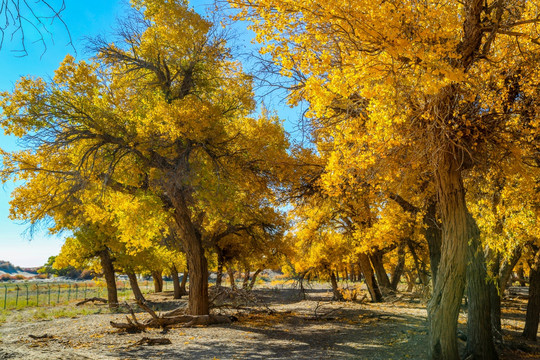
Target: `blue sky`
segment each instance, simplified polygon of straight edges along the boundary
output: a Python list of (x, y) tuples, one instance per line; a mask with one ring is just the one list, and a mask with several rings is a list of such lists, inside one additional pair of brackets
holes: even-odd
[[(39, 76), (47, 78), (52, 75), (57, 66), (68, 53), (75, 55), (79, 60), (85, 58), (84, 45), (84, 38), (107, 33), (115, 23), (115, 19), (119, 17), (127, 5), (125, 0), (96, 0), (92, 1), (66, 0), (67, 7), (63, 13), (63, 18), (69, 29), (74, 47), (68, 46), (69, 38), (65, 29), (58, 21), (48, 27), (53, 36), (46, 37), (46, 52), (40, 43), (32, 43), (36, 38), (31, 32), (27, 32), (26, 47), (29, 55), (20, 58), (14, 50), (21, 49), (20, 40), (15, 39), (10, 42), (6, 39), (0, 53), (0, 91), (11, 90), (14, 84), (20, 76), (27, 75)], [(63, 241), (63, 236), (48, 236), (44, 231), (36, 232), (30, 237), (27, 230), (28, 224), (8, 220), (10, 193), (15, 186), (11, 183), (7, 183), (0, 190), (0, 260), (9, 261), (16, 265), (26, 267), (40, 266), (45, 263), (49, 256), (58, 254)], [(289, 124), (295, 121), (298, 116), (298, 111), (290, 111), (277, 100), (265, 99), (265, 103), (273, 108), (280, 106), (279, 116), (287, 118)], [(7, 150), (16, 148), (15, 140), (0, 133), (0, 147)], [(189, 2), (199, 13), (211, 5), (211, 0), (199, 0)], [(246, 42), (249, 42), (249, 34), (243, 30)], [(52, 3), (59, 4), (61, 0), (52, 0)]]

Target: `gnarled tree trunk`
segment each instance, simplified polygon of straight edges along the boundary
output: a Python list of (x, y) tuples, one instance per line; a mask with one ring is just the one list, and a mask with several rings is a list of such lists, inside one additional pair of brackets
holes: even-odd
[(108, 299), (108, 303), (110, 308), (118, 308), (118, 298), (116, 282), (114, 266), (108, 249), (104, 249), (99, 252), (99, 257), (103, 272), (106, 282)]
[(377, 279), (378, 283), (382, 289), (390, 289), (391, 287), (390, 281), (387, 274), (383, 264), (383, 251), (374, 251), (369, 257), (373, 266)]
[(335, 272), (333, 271), (330, 272), (331, 284), (333, 293), (333, 297), (332, 300), (342, 301), (343, 300), (343, 296), (341, 292), (340, 293), (339, 288)]
[(253, 289), (257, 279), (258, 275), (261, 273), (262, 269), (258, 268), (252, 276), (250, 283), (248, 287), (249, 290), (251, 290)]
[(404, 270), (405, 262), (405, 246), (404, 241), (401, 241), (398, 247), (398, 261), (394, 270), (392, 274), (390, 285), (392, 290), (396, 291), (402, 275)]
[(151, 274), (152, 276), (154, 285), (154, 289), (156, 293), (162, 292), (163, 290), (163, 278), (161, 272), (154, 271), (153, 270)]
[(216, 283), (216, 287), (218, 287), (222, 286), (223, 272), (223, 268), (224, 258), (222, 250), (218, 247), (216, 245), (217, 253), (217, 268)]
[(234, 271), (231, 266), (227, 266), (227, 271), (229, 279), (230, 286), (232, 290), (236, 290), (236, 285), (234, 275)]
[(182, 296), (188, 294), (187, 290), (186, 289), (186, 285), (188, 277), (188, 271), (189, 270), (185, 269), (184, 270), (180, 286), (180, 291)]

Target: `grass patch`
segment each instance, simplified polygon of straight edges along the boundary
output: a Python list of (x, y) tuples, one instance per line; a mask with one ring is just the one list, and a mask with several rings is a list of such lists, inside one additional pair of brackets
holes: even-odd
[(103, 308), (95, 307), (90, 308), (86, 307), (63, 307), (59, 308), (40, 308), (35, 310), (32, 315), (32, 318), (38, 320), (49, 320), (59, 318), (71, 318), (75, 317), (102, 313), (104, 309)]

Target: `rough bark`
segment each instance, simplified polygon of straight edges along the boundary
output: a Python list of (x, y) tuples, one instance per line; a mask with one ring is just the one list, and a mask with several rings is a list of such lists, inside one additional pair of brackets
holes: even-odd
[(249, 268), (246, 268), (245, 271), (243, 280), (242, 285), (242, 289), (247, 289), (249, 282), (250, 276), (250, 272)]
[(118, 299), (115, 272), (112, 260), (108, 248), (99, 252), (100, 260), (106, 282), (108, 303), (110, 308), (118, 308)]
[(422, 285), (425, 287), (427, 286), (429, 282), (425, 263), (420, 260), (416, 252), (415, 247), (415, 246), (411, 240), (412, 239), (407, 239), (407, 244), (414, 261), (416, 271)]
[(382, 294), (378, 286), (368, 255), (362, 252), (359, 256), (359, 262), (360, 270), (363, 274), (365, 279), (366, 285), (371, 296), (372, 302), (382, 302), (383, 298)]
[(530, 340), (536, 341), (540, 317), (540, 249), (535, 246), (535, 257), (530, 267), (529, 288), (529, 295), (524, 330), (522, 336)]
[(180, 282), (179, 278), (178, 271), (175, 265), (171, 265), (171, 273), (173, 284), (173, 298), (176, 299), (180, 299), (183, 295), (181, 291)]
[(526, 286), (525, 278), (524, 274), (524, 270), (523, 265), (518, 266), (516, 273), (518, 277), (518, 281), (521, 287), (522, 285), (522, 287)]
[(161, 272), (154, 271), (153, 270), (151, 274), (152, 276), (154, 285), (154, 289), (156, 293), (162, 292), (163, 290), (163, 278)]
[(480, 232), (472, 216), (468, 214), (468, 226), (471, 238), (468, 249), (467, 284), (468, 303), (467, 342), (467, 358), (473, 360), (497, 360), (498, 356), (494, 346), (491, 317), (491, 308), (489, 287), (487, 281), (488, 277), (487, 272), (484, 254), (481, 247), (480, 236)]
[(494, 338), (500, 343), (503, 339), (502, 335), (501, 312), (501, 298), (503, 293), (500, 290), (500, 276), (499, 278), (500, 270), (500, 259), (501, 257), (499, 252), (490, 250), (487, 257), (489, 260), (489, 274), (491, 278), (488, 283), (490, 302), (491, 320), (491, 324)]
[(510, 281), (513, 270), (521, 257), (522, 249), (521, 247), (517, 247), (514, 251), (511, 257), (505, 261), (503, 263), (500, 270), (499, 291), (502, 297)]
[(136, 275), (133, 271), (127, 271), (126, 274), (128, 277), (133, 294), (136, 300), (139, 301), (145, 302), (146, 301), (143, 294), (142, 293), (140, 287), (139, 287)]
[(459, 356), (457, 344), (457, 322), (461, 303), (464, 291), (468, 242), (470, 238), (470, 230), (468, 226), (468, 214), (466, 206), (464, 190), (459, 163), (452, 153), (442, 154), (435, 172), (443, 230), (441, 254), (441, 261), (438, 268), (437, 279), (433, 291), (433, 295), (428, 304), (429, 342), (429, 359), (459, 360)]
[(372, 253), (369, 257), (373, 266), (377, 279), (378, 283), (382, 289), (391, 289), (391, 285), (386, 271), (383, 264), (383, 254), (380, 250)]
[(172, 186), (167, 191), (174, 208), (174, 218), (179, 230), (179, 237), (183, 242), (183, 247), (186, 253), (190, 280), (188, 307), (189, 315), (209, 315), (208, 279), (208, 267), (202, 243), (202, 236), (193, 223), (190, 214), (188, 207), (185, 202), (182, 191)]

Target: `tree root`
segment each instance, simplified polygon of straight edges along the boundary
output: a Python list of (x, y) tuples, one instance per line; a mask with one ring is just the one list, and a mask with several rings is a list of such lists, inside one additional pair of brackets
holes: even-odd
[(126, 316), (127, 323), (110, 322), (112, 327), (129, 332), (143, 332), (148, 328), (161, 328), (165, 329), (172, 326), (190, 327), (193, 326), (204, 326), (216, 324), (229, 324), (236, 318), (222, 315), (190, 315), (180, 314), (178, 309), (162, 314), (158, 314), (144, 303), (137, 300), (138, 305), (152, 317), (141, 322), (137, 318), (133, 310), (129, 307), (131, 318)]
[(145, 345), (149, 346), (158, 345), (167, 345), (172, 344), (171, 340), (167, 338), (155, 338), (143, 337), (142, 339), (135, 343), (130, 346), (138, 346)]

